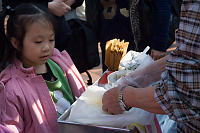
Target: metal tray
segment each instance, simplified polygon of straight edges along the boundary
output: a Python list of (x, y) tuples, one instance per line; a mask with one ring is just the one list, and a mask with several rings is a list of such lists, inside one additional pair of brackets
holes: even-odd
[(67, 122), (65, 121), (68, 117), (70, 113), (71, 109), (70, 107), (64, 114), (59, 117), (57, 121), (59, 124), (59, 133), (139, 133), (137, 129), (138, 128), (133, 128), (132, 130), (117, 128), (103, 126), (87, 125), (82, 124), (73, 122)]

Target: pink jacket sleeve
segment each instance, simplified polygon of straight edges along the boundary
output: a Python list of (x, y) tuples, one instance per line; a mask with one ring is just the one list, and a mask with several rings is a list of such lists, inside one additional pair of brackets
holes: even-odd
[(0, 123), (3, 125), (0, 125), (0, 133), (22, 133), (24, 128), (23, 120), (21, 116), (22, 116), (23, 110), (19, 101), (17, 97), (12, 95), (12, 91), (10, 94), (9, 90), (5, 90), (7, 89), (1, 81), (0, 84), (0, 117)]
[(0, 125), (0, 133), (14, 133), (6, 127), (2, 125)]

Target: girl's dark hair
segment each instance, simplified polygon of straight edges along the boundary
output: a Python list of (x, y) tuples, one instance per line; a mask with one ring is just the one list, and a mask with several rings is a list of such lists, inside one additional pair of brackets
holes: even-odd
[[(14, 57), (18, 55), (19, 53), (19, 51), (14, 48), (11, 43), (10, 40), (13, 36), (18, 41), (18, 45), (19, 49), (22, 49), (23, 47), (23, 41), (26, 33), (27, 27), (33, 23), (42, 21), (46, 21), (51, 26), (55, 33), (56, 28), (56, 24), (55, 19), (48, 10), (40, 5), (32, 4), (22, 4), (13, 9), (12, 9), (8, 7), (7, 8), (5, 12), (1, 17), (0, 22), (1, 20), (0, 33), (0, 67), (6, 63), (6, 62), (9, 63), (13, 61)], [(5, 30), (4, 25), (5, 17), (6, 15), (10, 15), (9, 16), (7, 23), (7, 27)]]

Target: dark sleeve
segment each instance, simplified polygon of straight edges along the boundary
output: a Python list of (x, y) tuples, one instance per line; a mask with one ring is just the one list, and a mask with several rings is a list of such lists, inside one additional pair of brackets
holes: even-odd
[(51, 0), (3, 0), (3, 6), (7, 6), (8, 5), (12, 7), (13, 8), (14, 8), (20, 4), (25, 3), (35, 3), (43, 5), (47, 7), (48, 7), (48, 2)]
[(86, 16), (87, 22), (88, 22), (90, 26), (96, 34), (96, 36), (99, 42), (99, 35), (100, 31), (99, 33), (100, 27), (100, 14), (102, 9), (101, 5), (100, 0), (85, 0), (86, 8)]
[(4, 58), (1, 58), (5, 56), (4, 54), (6, 49), (6, 44), (5, 46), (6, 42), (7, 39), (6, 38), (4, 26), (4, 22), (6, 15), (5, 13), (1, 12), (0, 15), (0, 43), (1, 41), (0, 50), (0, 73), (1, 71), (3, 68), (2, 69), (2, 64), (4, 64)]
[(166, 50), (168, 47), (168, 42), (169, 34), (168, 36), (169, 30), (170, 21), (171, 11), (170, 0), (155, 0), (155, 4), (154, 19), (153, 28), (154, 30), (152, 44), (152, 49), (154, 49), (160, 51), (166, 51)]
[(77, 7), (81, 6), (83, 2), (83, 0), (75, 0), (75, 2), (71, 7), (74, 9)]

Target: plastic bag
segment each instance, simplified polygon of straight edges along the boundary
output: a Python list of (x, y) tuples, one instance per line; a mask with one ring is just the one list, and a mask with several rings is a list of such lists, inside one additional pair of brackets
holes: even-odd
[(112, 87), (116, 87), (115, 86), (116, 81), (120, 79), (120, 78), (126, 76), (129, 72), (130, 74), (131, 70), (118, 70), (120, 71), (116, 71), (108, 75), (107, 80), (108, 80), (108, 84)]
[[(146, 67), (154, 62), (152, 58), (148, 55), (146, 53), (150, 48), (148, 45), (144, 50), (143, 52), (129, 51), (122, 59), (120, 63), (120, 71), (124, 70), (125, 71), (129, 70), (129, 72), (125, 75), (129, 75), (127, 76), (121, 76), (121, 78), (114, 80), (116, 81), (111, 80), (112, 83), (106, 86), (106, 88), (115, 87), (121, 85), (128, 84), (137, 87), (144, 87), (148, 86), (151, 80), (149, 76), (151, 75), (149, 75), (135, 74), (138, 73), (137, 71)], [(114, 76), (112, 75), (111, 74), (110, 79), (114, 79), (111, 77)], [(156, 81), (151, 81), (154, 82)], [(109, 82), (109, 79), (108, 80)]]
[(123, 128), (127, 127), (133, 123), (137, 123), (141, 125), (151, 125), (153, 122), (154, 118), (154, 114), (148, 112), (138, 108), (133, 108), (129, 111), (125, 111), (123, 114), (115, 115), (111, 115), (102, 111), (102, 99), (103, 95), (106, 90), (104, 88), (96, 86), (91, 86), (87, 88), (87, 89), (71, 108), (71, 112), (67, 120), (65, 121), (72, 122), (76, 122), (84, 124), (89, 124), (103, 126), (107, 126), (114, 127)]
[(120, 65), (119, 69), (122, 70), (137, 70), (143, 68), (148, 65), (154, 62), (152, 58), (148, 55), (146, 53), (150, 48), (148, 45), (144, 50), (143, 52), (138, 52), (131, 50), (123, 57), (120, 63)]

